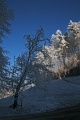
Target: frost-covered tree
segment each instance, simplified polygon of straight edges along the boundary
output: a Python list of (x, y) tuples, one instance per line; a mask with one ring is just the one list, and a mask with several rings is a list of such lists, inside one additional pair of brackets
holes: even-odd
[(72, 22), (70, 19), (70, 22), (68, 26), (69, 34), (69, 39), (71, 46), (71, 50), (73, 51), (71, 51), (74, 55), (74, 53), (78, 55), (80, 58), (80, 22)]
[(58, 57), (57, 51), (54, 47), (54, 45), (50, 44), (52, 45), (46, 46), (44, 46), (42, 50), (43, 51), (41, 51), (37, 54), (36, 61), (37, 62), (44, 65), (48, 68), (51, 69), (57, 65), (57, 61)]
[[(46, 79), (49, 80), (51, 78), (54, 79), (52, 78), (53, 77), (53, 70), (56, 64), (55, 60), (56, 61), (56, 50), (54, 49), (54, 46), (50, 45), (50, 46), (44, 46), (40, 52), (39, 51), (35, 59), (35, 63), (37, 63), (46, 67), (45, 68), (46, 68), (45, 71), (44, 68), (43, 69), (41, 69), (41, 75), (42, 75), (43, 79)], [(52, 76), (52, 77), (51, 77)]]
[[(57, 30), (56, 33), (56, 35), (52, 34), (51, 41), (52, 45), (54, 45), (54, 47), (57, 51), (57, 55), (59, 60), (63, 62), (64, 65), (65, 63), (65, 58), (67, 54), (68, 44), (69, 43), (65, 40), (65, 36), (61, 34), (63, 33), (59, 30)], [(59, 64), (60, 64), (60, 63), (59, 62)]]
[(45, 41), (49, 39), (44, 38), (46, 37), (44, 35), (44, 31), (41, 27), (39, 30), (37, 30), (36, 34), (34, 36), (28, 35), (26, 35), (24, 36), (26, 40), (27, 53), (26, 64), (23, 71), (22, 72), (22, 73), (19, 80), (18, 84), (16, 88), (16, 91), (14, 97), (14, 102), (12, 106), (14, 107), (12, 108), (16, 108), (17, 107), (18, 97), (19, 92), (21, 87), (23, 83), (26, 78), (26, 76), (28, 76), (30, 72), (31, 74), (30, 75), (35, 71), (31, 71), (35, 69), (33, 69), (34, 67), (34, 62), (33, 62), (35, 58), (37, 53), (42, 50), (43, 42), (45, 45)]

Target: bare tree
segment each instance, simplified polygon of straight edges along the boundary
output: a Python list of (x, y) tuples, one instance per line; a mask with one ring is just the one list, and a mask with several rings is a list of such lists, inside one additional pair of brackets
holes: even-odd
[(27, 41), (26, 45), (27, 49), (27, 55), (26, 66), (25, 66), (21, 76), (19, 80), (19, 82), (16, 88), (16, 91), (14, 97), (14, 102), (12, 106), (14, 108), (18, 107), (17, 106), (18, 101), (18, 97), (21, 86), (26, 78), (27, 74), (28, 76), (28, 71), (30, 71), (32, 69), (33, 63), (34, 60), (37, 53), (37, 52), (41, 51), (41, 50), (43, 46), (43, 43), (44, 45), (47, 39), (48, 41), (48, 39), (44, 37), (44, 31), (41, 27), (39, 30), (38, 29), (35, 35), (36, 36), (27, 35), (23, 36), (25, 37)]

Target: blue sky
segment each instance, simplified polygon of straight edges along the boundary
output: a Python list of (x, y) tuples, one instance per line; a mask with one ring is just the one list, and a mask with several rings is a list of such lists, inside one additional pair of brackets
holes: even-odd
[(4, 41), (4, 45), (3, 43), (4, 48), (10, 52), (9, 56), (11, 59), (12, 64), (13, 62), (14, 54), (17, 57), (21, 52), (26, 50), (24, 45), (26, 42), (24, 38), (22, 37), (26, 34), (35, 34), (35, 30), (37, 30), (41, 25), (44, 29), (46, 38), (47, 37), (50, 38), (52, 34), (56, 32), (57, 29), (60, 29), (62, 32), (63, 33), (65, 32), (70, 20), (78, 22), (79, 20), (80, 22), (80, 0), (7, 0), (7, 1), (9, 8), (13, 9), (14, 13), (14, 20), (10, 23), (12, 24), (11, 29), (12, 30), (10, 35), (7, 35), (7, 37)]

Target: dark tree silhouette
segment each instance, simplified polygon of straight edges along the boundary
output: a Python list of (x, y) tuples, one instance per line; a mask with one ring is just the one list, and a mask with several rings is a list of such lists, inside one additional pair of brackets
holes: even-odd
[[(7, 0), (0, 0), (0, 84), (2, 79), (3, 81), (3, 78), (7, 76), (9, 71), (8, 68), (9, 63), (9, 59), (6, 55), (7, 51), (3, 49), (1, 45), (2, 45), (3, 38), (7, 35), (5, 34), (9, 34), (11, 30), (10, 29), (11, 23), (10, 23), (13, 18), (13, 11), (12, 10), (8, 8), (7, 4)], [(0, 87), (1, 89), (1, 84)]]
[(45, 43), (47, 39), (48, 41), (48, 39), (44, 37), (44, 31), (41, 27), (39, 30), (38, 29), (35, 35), (36, 36), (26, 35), (25, 36), (25, 37), (27, 41), (26, 45), (27, 49), (27, 56), (26, 65), (23, 71), (19, 80), (19, 82), (16, 88), (16, 91), (14, 97), (14, 102), (12, 106), (14, 109), (16, 108), (18, 104), (17, 105), (18, 99), (18, 97), (21, 86), (26, 78), (27, 74), (28, 76), (28, 71), (29, 71), (33, 68), (33, 64), (32, 64), (34, 60), (37, 53), (38, 52), (42, 50), (43, 44), (42, 43), (46, 44)]
[(13, 19), (13, 11), (12, 10), (8, 8), (7, 3), (7, 1), (5, 0), (0, 0), (0, 42), (1, 42), (3, 37), (5, 37), (5, 35), (10, 33), (11, 30), (9, 28), (11, 25), (10, 21)]

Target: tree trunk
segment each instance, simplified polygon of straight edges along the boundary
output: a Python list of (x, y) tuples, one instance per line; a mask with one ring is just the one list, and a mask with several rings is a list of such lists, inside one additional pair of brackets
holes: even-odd
[(18, 104), (18, 97), (21, 86), (24, 81), (26, 77), (27, 71), (27, 67), (26, 65), (25, 69), (20, 78), (20, 80), (17, 86), (16, 91), (14, 97), (14, 102), (12, 106), (14, 109), (17, 108)]
[(12, 104), (13, 109), (17, 108), (18, 104), (18, 93), (17, 91), (14, 97), (14, 101), (13, 106)]

